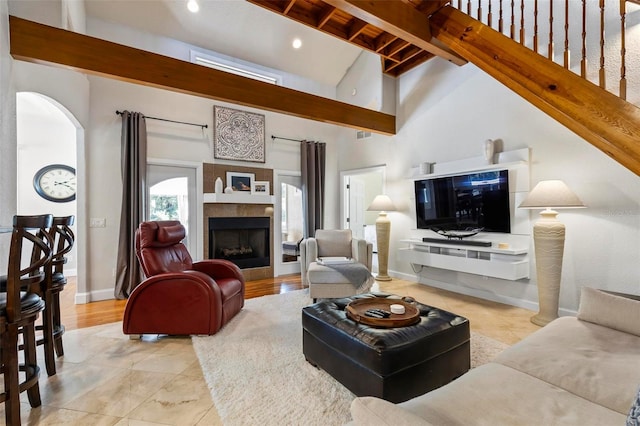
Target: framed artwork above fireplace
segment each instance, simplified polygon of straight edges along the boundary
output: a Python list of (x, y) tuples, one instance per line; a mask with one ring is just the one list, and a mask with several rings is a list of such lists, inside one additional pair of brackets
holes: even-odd
[(265, 163), (265, 116), (261, 114), (257, 114), (239, 110), (218, 106), (214, 106), (214, 158), (218, 159)]

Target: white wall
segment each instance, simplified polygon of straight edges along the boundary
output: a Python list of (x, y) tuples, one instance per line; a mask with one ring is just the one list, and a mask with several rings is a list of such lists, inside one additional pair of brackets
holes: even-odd
[[(16, 211), (17, 202), (15, 197), (16, 175), (17, 166), (16, 162), (17, 154), (15, 112), (15, 93), (12, 86), (12, 60), (9, 54), (9, 32), (7, 3), (3, 1), (0, 5), (0, 224), (9, 226)], [(10, 234), (1, 234), (0, 239), (0, 274), (6, 273), (8, 263)]]
[[(389, 269), (402, 276), (415, 276), (409, 264), (396, 256), (397, 250), (405, 244), (397, 242), (403, 238), (424, 236), (426, 231), (416, 231), (412, 213), (412, 182), (408, 177), (411, 168), (423, 161), (442, 162), (482, 155), (482, 141), (489, 138), (502, 140), (504, 151), (531, 147), (530, 185), (546, 179), (563, 179), (578, 195), (589, 209), (561, 211), (559, 218), (567, 227), (560, 305), (566, 312), (577, 309), (581, 285), (636, 293), (640, 293), (640, 186), (638, 177), (535, 108), (471, 64), (459, 67), (436, 58), (398, 78), (397, 135), (393, 137), (374, 136), (365, 142), (356, 140), (350, 132), (344, 132), (341, 139), (339, 169), (345, 170), (383, 163), (387, 164), (387, 192), (396, 203), (405, 209), (389, 215), (392, 222), (392, 238)], [(534, 308), (537, 301), (534, 255), (531, 244), (531, 280), (507, 281), (435, 269), (421, 273), (421, 280), (439, 286)], [(537, 211), (531, 214), (532, 222), (537, 220)]]
[[(87, 135), (87, 170), (90, 170), (88, 185), (89, 217), (106, 217), (106, 228), (92, 228), (88, 251), (91, 268), (89, 274), (93, 299), (106, 296), (105, 290), (114, 288), (113, 270), (117, 253), (117, 236), (119, 228), (121, 195), (120, 149), (121, 118), (115, 114), (116, 110), (138, 111), (150, 116), (194, 123), (208, 124), (209, 128), (203, 133), (200, 128), (151, 120), (147, 120), (148, 148), (147, 157), (173, 160), (233, 164), (241, 166), (262, 167), (283, 170), (300, 170), (299, 144), (271, 142), (271, 134), (296, 139), (320, 140), (327, 143), (327, 184), (329, 188), (337, 187), (337, 161), (335, 140), (339, 129), (335, 126), (264, 111), (242, 107), (244, 111), (265, 114), (266, 154), (266, 164), (214, 160), (212, 151), (213, 106), (218, 105), (239, 108), (233, 105), (196, 97), (98, 77), (91, 77), (90, 125)], [(337, 200), (328, 200), (326, 222), (336, 227)]]

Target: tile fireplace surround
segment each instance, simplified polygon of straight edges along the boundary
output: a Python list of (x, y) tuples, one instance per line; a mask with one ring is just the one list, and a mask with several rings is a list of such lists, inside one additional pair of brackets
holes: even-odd
[[(209, 252), (209, 218), (234, 217), (270, 217), (270, 266), (242, 269), (245, 280), (254, 280), (274, 277), (274, 233), (273, 204), (217, 203), (203, 203), (204, 235), (203, 253), (206, 258)], [(204, 193), (214, 193), (215, 178), (220, 177), (226, 186), (226, 173), (229, 171), (243, 173), (254, 173), (256, 180), (269, 182), (273, 189), (273, 170), (271, 169), (204, 163), (203, 168), (203, 183)]]

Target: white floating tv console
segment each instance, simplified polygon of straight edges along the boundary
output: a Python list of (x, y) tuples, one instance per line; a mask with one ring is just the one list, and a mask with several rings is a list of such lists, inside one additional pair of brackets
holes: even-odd
[[(433, 173), (424, 175), (415, 174), (409, 179), (413, 181), (453, 175), (504, 169), (509, 170), (510, 214), (511, 234), (506, 240), (509, 244), (509, 248), (499, 248), (496, 242), (489, 246), (465, 245), (465, 240), (457, 241), (453, 244), (444, 238), (440, 241), (423, 241), (420, 237), (434, 234), (421, 229), (415, 229), (416, 234), (412, 239), (400, 240), (409, 247), (399, 249), (398, 258), (414, 265), (418, 265), (508, 280), (528, 279), (530, 275), (529, 248), (528, 236), (530, 232), (529, 211), (516, 209), (529, 191), (529, 170), (530, 148), (524, 148), (497, 153), (494, 157), (492, 164), (488, 164), (483, 156), (433, 164)], [(471, 237), (468, 242), (475, 241)], [(411, 219), (416, 220), (415, 216)]]
[(515, 248), (506, 248), (474, 246), (457, 243), (452, 244), (443, 239), (443, 242), (426, 242), (416, 239), (407, 239), (400, 242), (409, 244), (409, 247), (399, 249), (399, 258), (412, 264), (457, 271), (508, 280), (516, 280), (529, 278), (530, 267), (528, 257), (528, 248), (521, 247)]

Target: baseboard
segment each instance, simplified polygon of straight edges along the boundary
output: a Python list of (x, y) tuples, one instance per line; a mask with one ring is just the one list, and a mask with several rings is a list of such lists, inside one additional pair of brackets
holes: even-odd
[(75, 298), (75, 304), (86, 304), (90, 302), (90, 294), (88, 293), (76, 293)]
[(104, 290), (98, 290), (89, 292), (81, 293), (76, 293), (75, 298), (75, 304), (84, 304), (92, 302), (115, 299), (114, 293), (114, 289), (106, 289)]
[[(538, 312), (538, 303), (531, 301), (504, 296), (486, 291), (444, 282), (432, 280), (428, 280), (423, 277), (418, 277), (412, 274), (403, 273), (395, 271), (390, 271), (389, 275), (393, 277), (405, 280), (418, 282), (418, 283), (457, 293), (505, 304), (529, 310), (533, 312)], [(567, 309), (559, 308), (559, 316), (577, 316), (577, 311)]]

